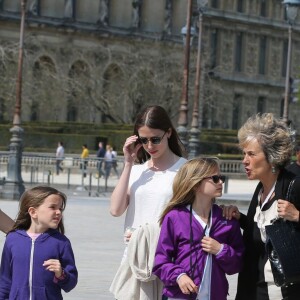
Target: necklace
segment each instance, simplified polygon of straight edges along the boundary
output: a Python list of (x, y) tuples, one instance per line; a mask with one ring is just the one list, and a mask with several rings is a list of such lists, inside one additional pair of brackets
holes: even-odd
[[(262, 210), (264, 206), (269, 200), (275, 189), (276, 181), (275, 181), (271, 189), (268, 194), (264, 200), (262, 204), (261, 209)], [(263, 194), (262, 192), (261, 195)]]

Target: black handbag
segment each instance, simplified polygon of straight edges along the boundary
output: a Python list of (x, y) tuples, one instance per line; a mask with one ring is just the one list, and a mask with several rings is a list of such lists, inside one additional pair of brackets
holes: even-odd
[[(288, 221), (282, 218), (278, 218), (273, 221), (272, 225), (268, 225), (265, 227), (267, 236), (266, 245), (266, 251), (270, 262), (275, 284), (280, 287), (290, 285), (288, 284), (300, 282), (300, 230), (296, 223)], [(290, 201), (290, 193), (295, 180), (291, 180), (286, 197), (286, 200)]]

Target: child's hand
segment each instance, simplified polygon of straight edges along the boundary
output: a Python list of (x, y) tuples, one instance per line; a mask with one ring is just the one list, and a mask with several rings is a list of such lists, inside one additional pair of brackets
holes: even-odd
[(207, 236), (205, 236), (201, 241), (201, 245), (204, 251), (211, 254), (216, 254), (220, 251), (221, 247), (221, 244), (212, 238)]
[(191, 279), (188, 275), (184, 274), (178, 280), (178, 284), (182, 292), (182, 293), (187, 294), (194, 293), (198, 293), (198, 288)]
[(55, 259), (50, 259), (46, 261), (44, 261), (43, 266), (47, 268), (45, 269), (55, 273), (55, 277), (59, 278), (60, 277), (62, 276), (63, 272), (61, 265), (59, 260)]

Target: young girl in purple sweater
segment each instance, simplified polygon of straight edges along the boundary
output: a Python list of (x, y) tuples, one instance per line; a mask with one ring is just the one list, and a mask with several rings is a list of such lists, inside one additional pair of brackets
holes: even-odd
[(75, 263), (74, 256), (70, 242), (64, 234), (64, 229), (62, 213), (66, 204), (66, 196), (54, 188), (46, 186), (38, 186), (26, 191), (21, 197), (19, 210), (15, 224), (7, 236), (3, 250), (2, 255), (0, 274), (0, 300), (8, 299), (23, 300), (35, 299), (42, 300), (58, 300), (63, 299), (61, 290), (68, 292), (76, 286), (78, 275)]
[(153, 273), (159, 277), (164, 283), (164, 289), (163, 293), (169, 300), (190, 299), (213, 300), (226, 300), (228, 292), (228, 283), (225, 275), (239, 272), (241, 267), (244, 248), (239, 225), (236, 220), (227, 220), (223, 217), (221, 208), (214, 203), (216, 197), (222, 196), (222, 184), (225, 180), (225, 176), (221, 176), (217, 160), (210, 158), (195, 158), (185, 163), (176, 174), (173, 184), (173, 196), (163, 212), (160, 220), (161, 230), (156, 253)]

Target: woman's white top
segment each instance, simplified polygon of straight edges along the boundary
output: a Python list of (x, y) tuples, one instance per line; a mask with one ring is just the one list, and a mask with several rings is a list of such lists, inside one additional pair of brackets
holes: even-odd
[(178, 170), (187, 160), (184, 158), (180, 158), (175, 164), (165, 171), (153, 171), (149, 169), (148, 162), (133, 166), (131, 171), (129, 183), (130, 195), (130, 200), (126, 215), (124, 228), (129, 227), (137, 228), (140, 225), (147, 223), (152, 223), (157, 222), (166, 204), (171, 198), (173, 193), (172, 188), (173, 180)]

